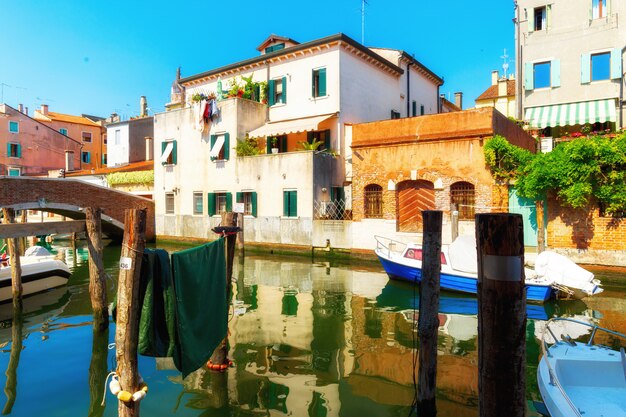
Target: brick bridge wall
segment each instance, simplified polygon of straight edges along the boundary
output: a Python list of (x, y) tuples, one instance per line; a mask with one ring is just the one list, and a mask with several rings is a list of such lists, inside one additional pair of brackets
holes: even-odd
[[(56, 212), (61, 212), (68, 217), (80, 219), (85, 217), (81, 212), (69, 212), (50, 208), (46, 209), (46, 205), (61, 205), (74, 206), (82, 208), (91, 207), (102, 207), (103, 214), (110, 217), (123, 225), (125, 209), (146, 209), (147, 213), (146, 234), (146, 240), (153, 241), (155, 237), (155, 224), (154, 205), (153, 201), (124, 192), (87, 183), (79, 180), (17, 177), (0, 177), (0, 207), (4, 207), (20, 205), (24, 208)], [(103, 229), (111, 229), (111, 224), (106, 225), (103, 218)], [(34, 203), (26, 207), (29, 203)]]

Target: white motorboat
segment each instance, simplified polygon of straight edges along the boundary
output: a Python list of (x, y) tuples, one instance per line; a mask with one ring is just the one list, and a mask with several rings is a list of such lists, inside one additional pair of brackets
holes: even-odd
[[(23, 296), (37, 293), (66, 284), (71, 274), (68, 266), (62, 261), (58, 259), (44, 248), (39, 246), (33, 246), (26, 251), (25, 256), (20, 257), (20, 263), (22, 272), (21, 276), (22, 280)], [(8, 301), (12, 299), (11, 266), (7, 264), (0, 267), (0, 303)]]
[[(543, 356), (540, 361), (537, 373), (539, 389), (547, 409), (552, 417), (613, 417), (626, 416), (626, 355), (623, 347), (618, 351), (605, 346), (594, 344), (593, 340), (598, 330), (626, 339), (626, 335), (570, 318), (553, 318), (547, 324), (542, 343)], [(574, 341), (569, 335), (561, 335), (558, 339), (549, 324), (564, 321), (582, 326), (587, 326), (591, 334), (587, 343)], [(547, 334), (553, 339), (553, 344), (549, 345), (546, 339)]]

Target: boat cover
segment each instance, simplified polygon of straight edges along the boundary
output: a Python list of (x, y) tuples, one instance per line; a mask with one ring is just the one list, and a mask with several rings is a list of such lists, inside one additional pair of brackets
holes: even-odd
[(51, 256), (51, 253), (45, 248), (41, 246), (32, 246), (27, 249), (26, 250), (24, 256)]
[(592, 291), (596, 285), (594, 282), (594, 274), (582, 268), (566, 257), (557, 253), (549, 251), (544, 251), (537, 256), (535, 264), (535, 271), (538, 276), (559, 284), (580, 289)]
[(476, 247), (475, 236), (471, 235), (462, 235), (457, 237), (449, 246), (448, 256), (449, 255), (450, 266), (455, 270), (474, 274), (478, 274), (477, 261), (477, 251)]

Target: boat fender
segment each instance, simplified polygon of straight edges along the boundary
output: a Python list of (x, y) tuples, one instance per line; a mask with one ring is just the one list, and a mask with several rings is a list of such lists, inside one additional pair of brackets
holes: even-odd
[(230, 359), (226, 364), (215, 364), (210, 360), (209, 360), (206, 365), (208, 369), (222, 372), (226, 370), (229, 367), (233, 365), (233, 363)]
[[(111, 376), (111, 380), (109, 384), (109, 388), (112, 394), (116, 396), (120, 401), (127, 402), (139, 402), (145, 398), (147, 394), (148, 390), (148, 385), (146, 384), (141, 376), (139, 376), (139, 390), (134, 393), (128, 392), (130, 391), (123, 390), (119, 381), (119, 377), (116, 372), (111, 372), (106, 379), (110, 378)], [(106, 395), (104, 395), (101, 405), (104, 406), (105, 402)], [(106, 387), (106, 381), (105, 384)]]

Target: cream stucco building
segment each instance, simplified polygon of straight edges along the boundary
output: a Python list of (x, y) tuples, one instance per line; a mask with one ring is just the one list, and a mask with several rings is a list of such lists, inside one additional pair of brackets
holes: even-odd
[(498, 110), (499, 112), (508, 117), (515, 117), (516, 115), (515, 85), (516, 82), (513, 76), (507, 77), (500, 77), (498, 70), (492, 71), (491, 84), (475, 101), (475, 108), (492, 107)]
[(626, 26), (623, 21), (626, 16), (626, 2), (619, 0), (517, 0), (516, 5), (517, 70), (518, 78), (517, 94), (519, 98), (517, 117), (525, 119), (534, 129), (545, 129), (542, 133), (546, 136), (559, 136), (565, 132), (579, 131), (586, 123), (594, 130), (624, 127), (623, 58), (626, 45)]
[[(352, 159), (360, 157), (351, 153), (351, 125), (355, 123), (435, 113), (439, 113), (439, 88), (444, 81), (405, 51), (365, 47), (342, 33), (301, 44), (291, 39), (272, 35), (257, 48), (259, 54), (253, 58), (184, 78), (178, 74), (172, 89), (172, 102), (166, 105), (167, 111), (156, 115), (154, 127), (156, 225), (158, 236), (212, 238), (211, 227), (220, 222), (219, 213), (237, 208), (245, 212), (245, 239), (249, 242), (303, 246), (324, 246), (328, 237), (328, 224), (313, 221), (319, 219), (330, 220), (349, 219), (351, 214)], [(218, 113), (207, 117), (202, 114), (205, 104), (198, 101), (205, 97), (214, 97)], [(235, 150), (238, 141), (246, 140), (259, 154), (240, 156)], [(349, 222), (338, 222), (332, 236), (348, 236)], [(305, 150), (312, 141), (321, 143), (316, 150)], [(350, 243), (333, 241), (333, 246), (350, 247)]]

